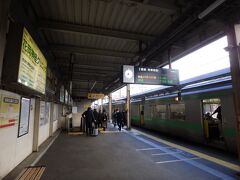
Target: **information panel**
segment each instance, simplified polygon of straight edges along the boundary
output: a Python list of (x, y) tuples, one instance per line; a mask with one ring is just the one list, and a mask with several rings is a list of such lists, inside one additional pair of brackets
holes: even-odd
[(26, 98), (22, 98), (21, 100), (21, 104), (20, 119), (19, 126), (18, 137), (22, 136), (28, 133), (29, 129), (29, 122), (30, 106), (30, 99)]
[(23, 33), (21, 51), (19, 68), (18, 77), (18, 82), (23, 85), (35, 90), (43, 94), (45, 94), (46, 79), (47, 63), (46, 59), (45, 58), (35, 42), (32, 38), (28, 32), (24, 27)]
[(135, 67), (134, 72), (134, 78), (135, 84), (140, 84), (159, 85), (168, 85), (170, 86), (179, 84), (179, 71), (174, 69), (164, 69), (160, 68), (142, 67)]

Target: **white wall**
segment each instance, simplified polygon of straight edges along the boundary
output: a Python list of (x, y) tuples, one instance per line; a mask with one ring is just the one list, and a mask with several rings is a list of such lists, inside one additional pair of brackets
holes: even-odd
[(80, 113), (73, 113), (72, 119), (72, 123), (73, 127), (80, 127), (81, 117), (82, 114)]
[[(28, 134), (18, 138), (18, 122), (13, 126), (2, 128), (0, 128), (0, 179), (1, 179), (5, 176), (16, 166), (29, 155), (30, 155), (32, 151), (33, 133), (34, 113), (34, 108), (35, 102), (32, 98), (31, 103), (33, 108), (31, 108), (30, 113), (29, 126), (29, 130)], [(0, 94), (6, 94), (11, 96), (15, 96), (20, 99), (20, 96), (16, 94), (1, 90), (0, 89)]]
[(53, 115), (53, 133), (57, 131), (56, 130), (59, 128), (59, 124), (58, 126), (59, 122), (58, 124), (59, 120), (59, 110), (60, 106), (58, 104), (54, 104)]

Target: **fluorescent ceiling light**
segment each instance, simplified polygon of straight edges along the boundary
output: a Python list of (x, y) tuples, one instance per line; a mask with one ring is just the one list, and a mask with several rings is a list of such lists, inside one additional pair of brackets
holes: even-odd
[(198, 18), (201, 19), (202, 19), (215, 9), (227, 0), (217, 0), (213, 3), (198, 15)]

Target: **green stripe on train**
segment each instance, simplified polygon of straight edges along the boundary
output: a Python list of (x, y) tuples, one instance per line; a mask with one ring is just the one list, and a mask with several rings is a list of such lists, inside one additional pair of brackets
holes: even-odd
[(225, 138), (226, 137), (236, 137), (237, 135), (237, 130), (233, 128), (224, 128), (223, 133)]
[[(165, 119), (153, 118), (145, 117), (144, 122), (144, 124), (151, 126), (157, 126), (173, 128), (184, 129), (192, 131), (196, 133), (201, 134), (203, 130), (202, 131), (202, 127), (201, 123), (185, 122), (187, 121), (179, 120)], [(237, 133), (236, 129), (232, 128), (224, 128), (224, 137), (234, 137), (238, 134)], [(132, 116), (131, 120), (132, 120), (133, 123), (138, 124), (139, 124), (139, 116)]]

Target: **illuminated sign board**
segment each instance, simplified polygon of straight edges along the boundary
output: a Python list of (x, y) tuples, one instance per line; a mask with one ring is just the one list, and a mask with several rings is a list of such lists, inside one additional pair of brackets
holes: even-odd
[(98, 93), (88, 93), (88, 99), (103, 99), (104, 98), (104, 94)]
[(174, 69), (153, 68), (150, 67), (135, 67), (134, 73), (135, 72), (134, 76), (135, 80), (135, 84), (139, 84), (164, 85), (168, 85), (170, 86), (179, 84), (179, 71)]
[(179, 83), (179, 71), (174, 69), (153, 68), (151, 67), (137, 67), (124, 65), (122, 73), (123, 73), (123, 83), (145, 84), (154, 85), (166, 85), (171, 86), (178, 85)]
[(45, 58), (35, 42), (31, 36), (25, 28), (23, 30), (22, 44), (21, 49), (20, 61), (18, 75), (18, 83), (19, 83), (30, 88), (35, 90), (43, 94), (45, 94), (46, 80), (47, 66), (47, 62)]

